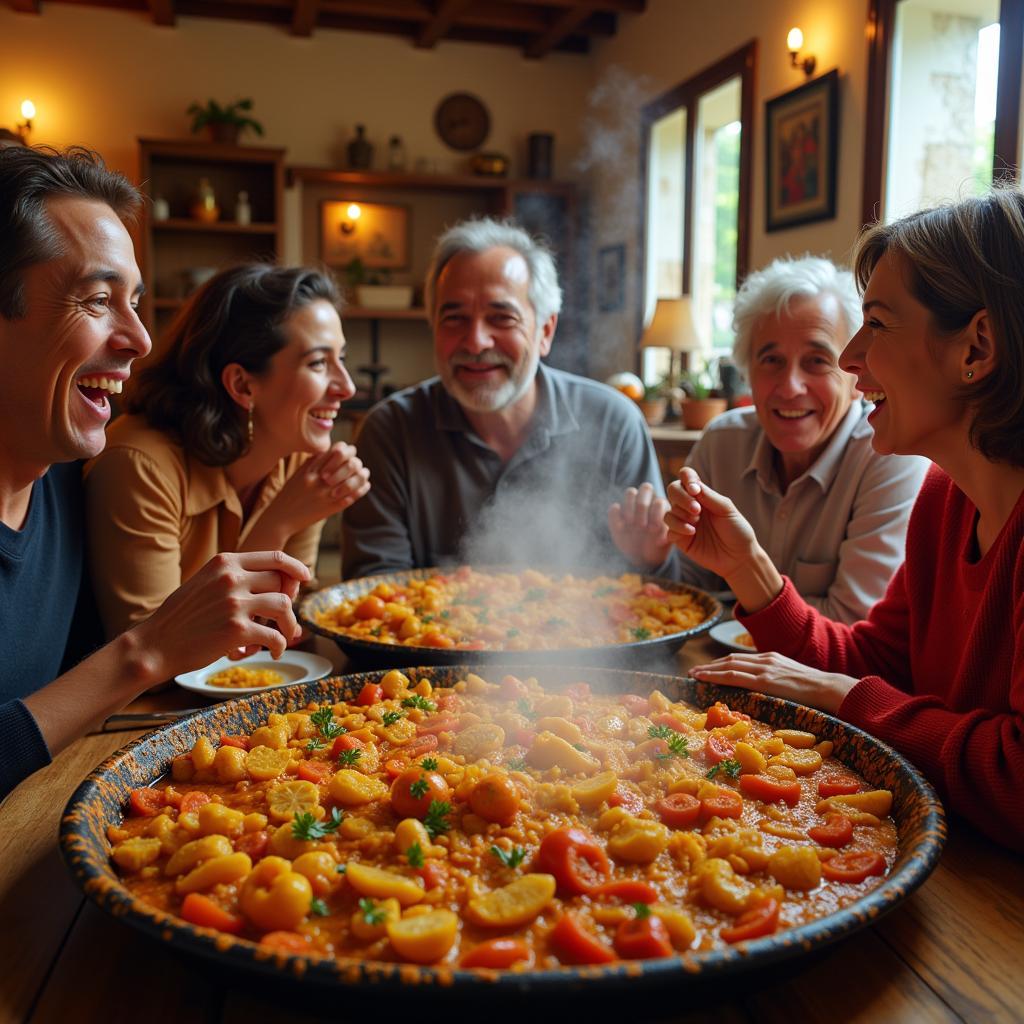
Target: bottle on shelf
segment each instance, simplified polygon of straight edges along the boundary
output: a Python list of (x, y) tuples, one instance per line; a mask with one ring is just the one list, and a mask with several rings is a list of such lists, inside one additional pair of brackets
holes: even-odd
[(365, 137), (365, 126), (361, 124), (356, 124), (356, 136), (348, 143), (347, 152), (349, 167), (353, 169), (367, 169), (371, 167), (373, 156), (373, 146)]
[(247, 225), (251, 224), (252, 218), (252, 213), (247, 190), (242, 190), (238, 192), (235, 208), (235, 222), (240, 225)]
[(407, 160), (405, 147), (400, 136), (394, 135), (390, 137), (388, 145), (388, 169), (392, 171), (404, 171), (406, 168)]
[(154, 198), (152, 206), (152, 216), (154, 221), (165, 221), (169, 219), (170, 215), (170, 210), (168, 201), (163, 196), (159, 195)]
[(219, 219), (220, 211), (213, 187), (208, 178), (201, 177), (197, 189), (190, 211), (193, 219), (206, 223), (214, 223)]

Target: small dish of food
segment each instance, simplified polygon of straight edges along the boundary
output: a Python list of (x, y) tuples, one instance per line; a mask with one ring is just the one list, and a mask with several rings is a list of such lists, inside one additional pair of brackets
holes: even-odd
[(757, 651), (753, 638), (741, 622), (734, 620), (730, 620), (719, 623), (710, 629), (709, 634), (715, 641), (735, 651), (749, 653)]
[(185, 689), (218, 699), (229, 699), (251, 694), (274, 687), (315, 681), (331, 673), (332, 666), (329, 660), (321, 656), (299, 651), (288, 650), (276, 661), (269, 652), (263, 651), (240, 660), (233, 661), (225, 657), (203, 668), (176, 677), (176, 682)]

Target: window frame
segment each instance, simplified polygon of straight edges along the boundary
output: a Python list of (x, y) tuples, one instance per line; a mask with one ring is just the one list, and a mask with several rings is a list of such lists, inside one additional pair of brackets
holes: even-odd
[[(752, 39), (743, 46), (647, 103), (641, 109), (640, 176), (638, 234), (636, 337), (640, 337), (644, 327), (646, 293), (649, 150), (653, 123), (683, 106), (686, 111), (683, 198), (683, 244), (680, 295), (691, 295), (694, 239), (693, 235), (695, 195), (693, 166), (698, 103), (701, 97), (734, 77), (740, 77), (740, 139), (737, 226), (736, 288), (748, 273), (749, 261), (753, 174), (753, 147), (755, 128), (755, 95), (758, 49), (758, 40)], [(636, 360), (639, 369), (642, 357), (638, 350)]]
[[(862, 223), (866, 225), (881, 220), (891, 88), (893, 41), (898, 0), (869, 0), (867, 28), (868, 52), (868, 72), (862, 195)], [(1000, 36), (993, 164), (993, 181), (1011, 174), (1020, 181), (1020, 125), (1022, 81), (1021, 68), (1024, 61), (1024, 0), (1000, 0), (999, 11)]]

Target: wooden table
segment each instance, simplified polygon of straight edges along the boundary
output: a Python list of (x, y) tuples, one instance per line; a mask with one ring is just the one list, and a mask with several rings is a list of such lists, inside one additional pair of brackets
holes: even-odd
[[(86, 736), (60, 755), (52, 765), (21, 785), (0, 808), (0, 1022), (162, 1021), (237, 1024), (315, 1024), (343, 1016), (354, 1021), (364, 1017), (347, 994), (306, 995), (271, 989), (261, 977), (217, 976), (196, 958), (176, 953), (108, 916), (82, 897), (59, 856), (56, 840), (61, 810), (81, 779), (109, 754), (138, 735), (124, 732)], [(1021, 861), (954, 821), (950, 840), (936, 871), (920, 890), (875, 926), (755, 983), (730, 982), (720, 1001), (693, 1005), (683, 990), (638, 999), (628, 1011), (632, 1020), (834, 1024), (838, 1021), (892, 1022), (1017, 1021), (1024, 1019), (1024, 874)], [(137, 701), (135, 710), (191, 706), (200, 699), (178, 689)], [(711, 640), (689, 644), (679, 655), (683, 669), (721, 653)], [(413, 1024), (432, 1019), (460, 1020), (459, 1012), (434, 1010), (419, 996)], [(373, 1024), (394, 1021), (384, 993), (377, 991), (370, 1006)], [(536, 996), (514, 1013), (518, 1020), (544, 1017), (543, 1000)], [(598, 1006), (577, 1007), (586, 1023), (605, 1015)], [(492, 1004), (487, 1013), (488, 1024), (501, 1015)]]

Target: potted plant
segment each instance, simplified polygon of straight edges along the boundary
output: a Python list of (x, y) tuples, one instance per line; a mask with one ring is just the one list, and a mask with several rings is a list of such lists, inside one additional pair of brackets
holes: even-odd
[(703, 430), (709, 421), (727, 410), (727, 400), (715, 395), (716, 384), (710, 368), (706, 366), (702, 370), (683, 373), (681, 380), (681, 386), (685, 396), (681, 404), (681, 414), (685, 430)]
[(185, 112), (192, 117), (191, 131), (197, 134), (206, 127), (212, 142), (235, 144), (243, 130), (252, 129), (258, 136), (263, 136), (264, 132), (262, 125), (246, 113), (252, 110), (253, 102), (251, 98), (245, 98), (224, 106), (211, 99), (203, 106), (193, 102)]
[(662, 380), (655, 384), (645, 385), (643, 398), (638, 401), (646, 422), (651, 426), (661, 425), (667, 415), (669, 393), (666, 381)]
[(412, 305), (413, 289), (411, 285), (398, 285), (390, 283), (390, 274), (387, 270), (369, 271), (360, 257), (354, 257), (344, 268), (348, 291), (357, 306), (369, 309), (384, 309), (391, 310), (408, 309)]

